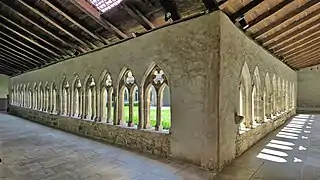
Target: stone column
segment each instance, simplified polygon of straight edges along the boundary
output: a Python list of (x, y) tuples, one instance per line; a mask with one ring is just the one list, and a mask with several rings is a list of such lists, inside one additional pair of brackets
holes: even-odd
[[(110, 122), (112, 117), (111, 118), (112, 108), (112, 93), (110, 87), (107, 92), (107, 98), (106, 96), (107, 100), (107, 115), (106, 122), (108, 123)], [(103, 103), (101, 107), (104, 108), (106, 108), (104, 103)], [(103, 102), (105, 102), (105, 100), (101, 101)], [(106, 111), (101, 111), (104, 112)], [(105, 99), (105, 96), (104, 97)]]
[(133, 96), (134, 92), (131, 92), (135, 89), (131, 88), (130, 88), (128, 93), (129, 97), (129, 116), (128, 127), (132, 127), (134, 125), (133, 120), (133, 111), (134, 105)]
[(159, 89), (157, 92), (157, 99), (156, 114), (156, 121), (155, 130), (157, 131), (162, 130), (161, 116), (162, 100), (162, 92), (159, 92)]

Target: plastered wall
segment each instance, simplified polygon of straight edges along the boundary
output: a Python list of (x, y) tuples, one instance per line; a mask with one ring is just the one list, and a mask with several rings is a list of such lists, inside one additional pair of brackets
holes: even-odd
[(7, 95), (9, 94), (10, 78), (8, 76), (1, 74), (0, 75), (0, 110), (6, 110), (7, 106)]
[(87, 75), (92, 75), (97, 82), (102, 72), (106, 70), (112, 75), (114, 89), (117, 89), (117, 80), (122, 69), (126, 67), (132, 70), (134, 76), (140, 87), (142, 79), (151, 63), (156, 63), (162, 68), (169, 81), (172, 123), (171, 128), (171, 144), (170, 148), (171, 156), (202, 166), (206, 168), (215, 169), (217, 162), (217, 106), (218, 92), (219, 44), (219, 12), (211, 14), (170, 26), (105, 49), (52, 65), (48, 67), (20, 75), (11, 79), (13, 85), (28, 84), (32, 87), (33, 83), (42, 84), (55, 82), (58, 87), (65, 75), (70, 84), (77, 75), (83, 83)]
[(244, 64), (246, 62), (249, 68), (251, 79), (253, 79), (254, 70), (258, 66), (261, 83), (261, 89), (263, 89), (265, 85), (265, 78), (267, 71), (270, 77), (272, 77), (274, 73), (276, 76), (294, 83), (295, 87), (297, 87), (297, 76), (296, 72), (274, 57), (269, 53), (250, 39), (242, 32), (237, 28), (234, 25), (227, 16), (221, 13), (220, 18), (220, 30), (221, 34), (220, 43), (220, 71), (219, 94), (219, 165), (221, 167), (228, 163), (236, 157), (236, 140), (238, 133), (238, 124), (235, 123), (235, 115), (237, 111), (239, 102), (239, 90), (241, 71)]
[(306, 68), (299, 71), (298, 72), (298, 97), (297, 101), (298, 111), (301, 112), (320, 112), (320, 70), (320, 66), (314, 66), (312, 67)]

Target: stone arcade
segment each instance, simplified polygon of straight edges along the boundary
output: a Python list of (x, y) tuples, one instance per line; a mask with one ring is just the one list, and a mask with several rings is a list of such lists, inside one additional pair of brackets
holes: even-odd
[[(229, 178), (242, 179), (231, 169), (239, 166), (237, 160), (247, 156), (279, 130), (283, 137), (292, 136), (308, 140), (309, 145), (299, 145), (295, 142), (285, 142), (279, 139), (269, 139), (276, 144), (272, 150), (260, 148), (261, 153), (252, 156), (264, 161), (246, 180), (254, 176), (265, 161), (289, 162), (290, 153), (279, 149), (285, 150), (307, 151), (312, 141), (308, 134), (314, 135), (311, 129), (319, 117), (315, 115), (297, 115), (301, 113), (318, 113), (320, 105), (318, 84), (319, 74), (319, 50), (315, 48), (309, 55), (303, 50), (320, 46), (312, 39), (319, 39), (319, 28), (313, 28), (318, 20), (297, 29), (293, 25), (298, 25), (312, 17), (319, 17), (320, 2), (309, 1), (286, 16), (263, 27), (258, 23), (285, 7), (291, 2), (285, 1), (256, 16), (243, 16), (255, 7), (264, 7), (262, 3), (267, 1), (253, 1), (234, 12), (231, 1), (202, 1), (206, 8), (203, 14), (191, 14), (204, 6), (183, 7), (173, 1), (157, 3), (153, 1), (143, 2), (153, 8), (163, 6), (166, 23), (157, 18), (160, 11), (153, 9), (152, 15), (145, 12), (142, 5), (137, 2), (113, 1), (71, 1), (66, 4), (76, 8), (85, 14), (67, 15), (58, 4), (44, 0), (34, 3), (17, 0), (11, 4), (0, 0), (0, 8), (14, 12), (16, 16), (33, 25), (35, 32), (42, 31), (51, 38), (46, 39), (45, 34), (37, 35), (0, 14), (0, 19), (5, 20), (0, 26), (0, 72), (9, 76), (0, 76), (2, 98), (8, 94), (8, 109), (10, 116), (1, 114), (5, 118), (0, 124), (6, 124), (13, 119), (11, 124), (0, 126), (0, 133), (14, 130), (14, 124), (22, 123), (15, 116), (74, 134), (103, 142), (106, 147), (112, 145), (149, 156), (181, 162), (186, 165), (193, 164), (209, 173), (220, 172), (228, 178), (228, 172), (234, 172)], [(318, 7), (316, 11), (268, 35), (275, 27), (311, 7)], [(130, 21), (123, 23), (111, 18), (115, 6), (135, 19), (134, 23)], [(49, 18), (45, 15), (45, 8), (50, 8), (69, 21), (74, 25), (59, 23), (59, 17)], [(51, 25), (42, 27), (40, 21), (25, 16), (26, 8)], [(1, 60), (6, 61), (13, 58), (18, 65), (1, 65)], [(82, 19), (90, 18), (92, 30), (83, 24)], [(33, 124), (29, 128), (43, 132), (42, 126)], [(251, 171), (249, 160), (241, 172)], [(295, 156), (292, 163), (304, 162), (301, 157)], [(22, 38), (21, 42), (15, 38), (8, 36), (6, 32)], [(135, 26), (127, 31), (124, 24)], [(52, 142), (59, 142), (57, 137), (52, 136)], [(55, 27), (58, 31), (49, 31), (51, 26)], [(24, 58), (29, 64), (20, 64)], [(82, 140), (91, 144), (92, 140)], [(298, 146), (298, 150), (288, 146)], [(7, 133), (3, 139), (10, 138)], [(20, 8), (23, 13), (15, 12)], [(78, 144), (73, 152), (77, 153)], [(181, 13), (177, 11), (177, 6), (181, 9)], [(292, 34), (297, 31), (303, 34)], [(5, 153), (15, 147), (10, 147)]]

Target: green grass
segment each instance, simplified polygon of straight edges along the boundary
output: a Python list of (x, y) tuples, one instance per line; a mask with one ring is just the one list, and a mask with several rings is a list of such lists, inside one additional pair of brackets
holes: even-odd
[[(161, 115), (161, 122), (163, 129), (164, 129), (168, 130), (171, 126), (171, 120), (170, 122), (171, 114), (170, 109), (163, 109)], [(156, 109), (151, 109), (150, 112), (150, 123), (152, 127), (155, 127), (156, 121)], [(139, 115), (138, 106), (134, 106), (133, 113), (133, 121), (135, 125), (138, 125), (139, 117), (138, 119)], [(124, 106), (124, 119), (125, 119), (127, 123), (129, 119), (129, 106), (125, 105), (127, 106)], [(112, 110), (111, 117), (113, 117), (113, 107)]]
[[(161, 115), (161, 122), (163, 129), (169, 130), (168, 129), (170, 128), (171, 124), (170, 117), (171, 119), (170, 109), (163, 109)], [(150, 112), (150, 123), (152, 127), (154, 127), (156, 123), (156, 109), (151, 109)], [(133, 121), (135, 125), (138, 125), (139, 118), (138, 111), (138, 107), (136, 106), (134, 106), (133, 113)], [(127, 123), (129, 119), (129, 106), (124, 106), (124, 119), (125, 119)], [(112, 112), (111, 117), (113, 117), (113, 109)]]

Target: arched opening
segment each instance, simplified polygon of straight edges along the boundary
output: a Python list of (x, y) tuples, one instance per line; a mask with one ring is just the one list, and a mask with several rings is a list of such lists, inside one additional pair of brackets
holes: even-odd
[(111, 77), (110, 74), (107, 73), (102, 75), (100, 87), (101, 87), (100, 93), (101, 91), (100, 98), (100, 113), (101, 121), (106, 123), (110, 123), (113, 122), (114, 103), (113, 102), (113, 89), (112, 84), (113, 82)]
[(73, 88), (73, 116), (76, 117), (80, 117), (82, 116), (81, 109), (82, 100), (81, 102), (81, 96), (82, 90), (81, 92), (82, 86), (80, 79), (77, 76), (75, 80), (74, 79)]
[(246, 131), (246, 130), (251, 128), (252, 124), (252, 112), (251, 108), (252, 102), (252, 93), (250, 97), (251, 85), (251, 79), (249, 69), (246, 62), (244, 64), (241, 71), (240, 78), (239, 88), (238, 109), (237, 107), (238, 112), (237, 113), (238, 115), (243, 117), (242, 120), (242, 122), (239, 122), (239, 133)]
[(254, 91), (252, 94), (253, 102), (252, 106), (253, 112), (252, 116), (253, 120), (253, 125), (255, 126), (259, 125), (263, 122), (264, 118), (263, 113), (263, 105), (261, 100), (262, 98), (262, 94), (261, 81), (258, 67), (256, 67), (254, 71), (254, 85), (253, 89)]
[(272, 84), (273, 89), (272, 94), (272, 102), (273, 106), (272, 109), (272, 113), (273, 117), (276, 117), (277, 115), (277, 94), (278, 92), (277, 87), (277, 83), (275, 75), (273, 75)]
[(277, 113), (278, 115), (281, 114), (281, 104), (282, 96), (281, 98), (282, 94), (282, 90), (281, 81), (279, 77), (278, 76), (277, 87), (277, 91), (278, 89), (277, 96), (277, 105), (276, 103), (277, 107)]
[(57, 98), (57, 91), (55, 83), (52, 83), (51, 88), (51, 94), (52, 92), (51, 99), (51, 112), (53, 113), (57, 113), (57, 101), (58, 103)]
[(120, 74), (120, 78), (118, 82), (118, 119), (117, 124), (121, 124), (122, 125), (126, 124), (130, 127), (134, 126), (134, 113), (133, 115), (134, 109), (134, 92), (136, 84), (136, 81), (134, 76), (131, 70), (127, 69), (124, 69), (123, 74)]
[(146, 76), (143, 88), (144, 88), (144, 122), (143, 127), (145, 128), (154, 127), (155, 131), (166, 130), (170, 130), (171, 126), (170, 92), (169, 86), (168, 85), (168, 81), (166, 76), (162, 69), (158, 66), (156, 64)]
[(34, 104), (33, 105), (33, 109), (35, 109), (35, 111), (38, 107), (38, 89), (36, 84), (34, 84), (33, 91), (33, 100)]
[(263, 101), (264, 103), (264, 119), (266, 120), (270, 120), (272, 116), (272, 91), (271, 84), (269, 76), (269, 75), (267, 72), (265, 79), (265, 88)]
[(47, 83), (45, 87), (44, 100), (44, 110), (45, 112), (49, 112), (49, 98), (50, 100), (49, 93), (50, 89), (48, 84)]
[(85, 113), (86, 111), (85, 118), (87, 119), (94, 120), (96, 116), (96, 84), (94, 78), (92, 76), (88, 76), (90, 77), (87, 80), (86, 85), (85, 108)]
[(65, 116), (69, 115), (70, 111), (69, 113), (70, 102), (69, 99), (70, 93), (70, 89), (69, 91), (70, 87), (69, 84), (66, 78), (64, 78), (61, 85), (61, 99), (60, 114), (63, 115), (67, 115)]
[(29, 106), (27, 107), (32, 108), (33, 104), (32, 98), (33, 99), (32, 95), (32, 91), (29, 87), (28, 91), (29, 97), (29, 101), (28, 99), (29, 103)]

